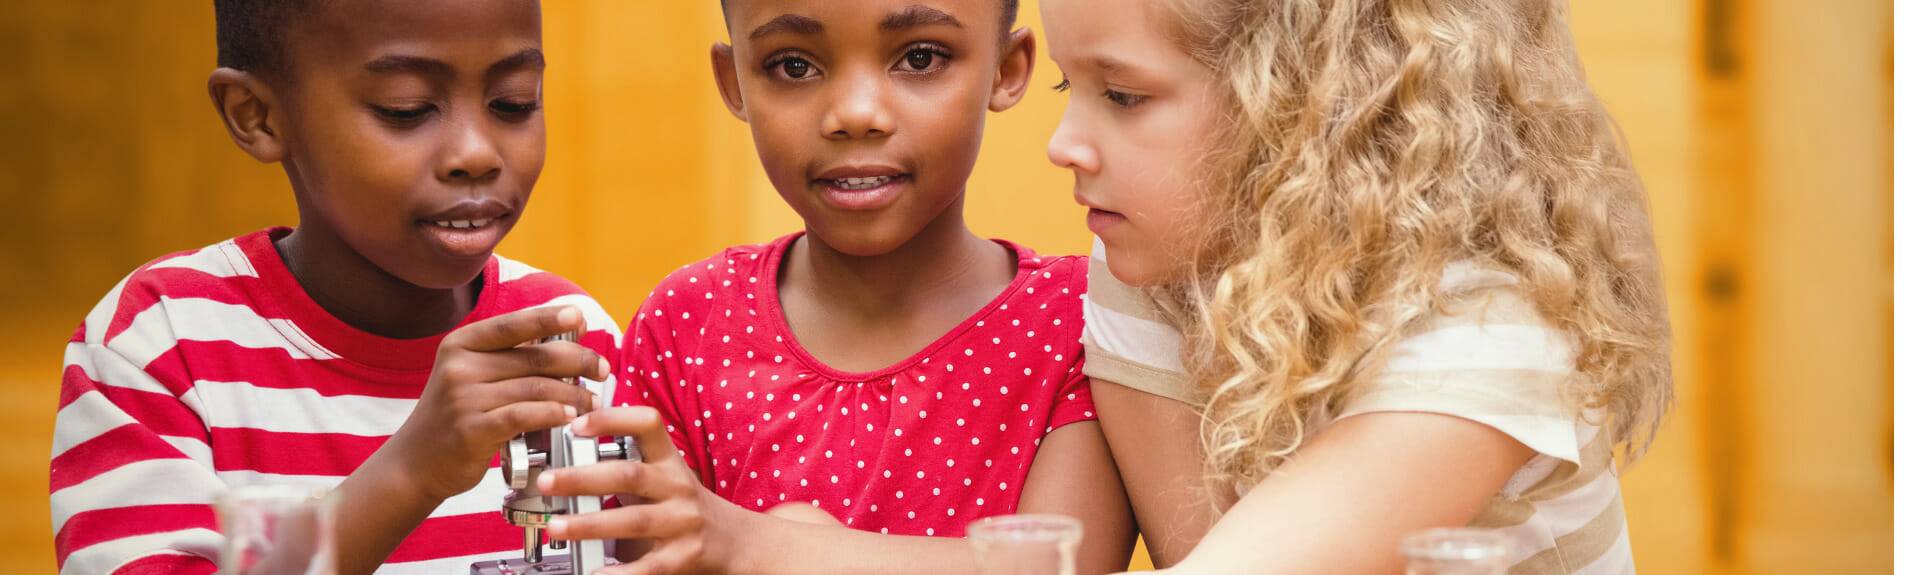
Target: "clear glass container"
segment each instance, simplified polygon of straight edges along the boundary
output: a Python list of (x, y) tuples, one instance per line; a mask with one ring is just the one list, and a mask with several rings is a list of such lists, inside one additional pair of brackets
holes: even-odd
[(220, 530), (226, 538), (219, 562), (221, 575), (335, 575), (337, 571), (334, 541), (335, 513), (333, 503), (326, 489), (309, 486), (279, 485), (253, 485), (233, 488), (217, 499), (216, 506)]
[(992, 517), (974, 521), (968, 525), (967, 534), (980, 575), (1073, 575), (1076, 571), (1075, 559), (1082, 537), (1082, 526), (1076, 518), (1057, 515), (1030, 514)]
[(1401, 552), (1406, 561), (1405, 574), (1410, 575), (1506, 575), (1513, 547), (1508, 538), (1492, 530), (1472, 528), (1441, 528), (1417, 532), (1403, 539)]

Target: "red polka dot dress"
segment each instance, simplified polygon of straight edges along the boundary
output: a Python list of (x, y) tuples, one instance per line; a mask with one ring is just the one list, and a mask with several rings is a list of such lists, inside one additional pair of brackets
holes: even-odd
[(999, 241), (1020, 258), (1015, 279), (994, 301), (918, 353), (888, 368), (862, 373), (841, 372), (816, 360), (795, 342), (779, 305), (776, 281), (780, 260), (799, 233), (766, 244), (736, 247), (676, 271), (657, 287), (632, 321), (622, 353), (616, 403), (654, 406), (663, 413), (671, 436), (704, 484), (722, 497), (755, 511), (794, 501), (814, 505), (854, 528), (883, 533), (958, 537), (973, 519), (1014, 512), (1031, 463), (1046, 434), (1064, 425), (1095, 419), (1079, 341), (1087, 264), (1084, 258), (1037, 256), (1027, 248)]

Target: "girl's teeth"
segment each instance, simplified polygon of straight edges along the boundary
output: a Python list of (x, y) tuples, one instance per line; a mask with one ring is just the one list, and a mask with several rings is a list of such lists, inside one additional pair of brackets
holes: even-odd
[(892, 176), (880, 176), (876, 177), (852, 178), (843, 178), (835, 180), (835, 184), (843, 189), (858, 190), (871, 189), (890, 182)]

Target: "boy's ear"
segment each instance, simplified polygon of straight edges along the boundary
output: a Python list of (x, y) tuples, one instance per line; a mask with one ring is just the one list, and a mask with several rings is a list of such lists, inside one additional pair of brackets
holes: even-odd
[(243, 71), (223, 67), (215, 70), (209, 77), (208, 88), (211, 99), (233, 141), (243, 150), (260, 162), (275, 163), (284, 159), (286, 149), (281, 122), (270, 87), (259, 77)]
[(724, 104), (735, 117), (743, 121), (747, 120), (738, 76), (736, 72), (732, 47), (724, 43), (716, 43), (711, 47), (710, 58), (714, 79)]
[(1021, 101), (1029, 85), (1036, 56), (1036, 41), (1030, 28), (1020, 28), (1010, 33), (995, 79), (994, 89), (988, 108), (995, 112), (1005, 111)]

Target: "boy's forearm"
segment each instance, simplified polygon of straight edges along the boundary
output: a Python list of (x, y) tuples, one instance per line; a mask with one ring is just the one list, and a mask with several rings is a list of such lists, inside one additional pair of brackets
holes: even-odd
[(432, 499), (416, 488), (406, 477), (402, 468), (388, 462), (381, 452), (377, 452), (334, 490), (336, 513), (335, 543), (339, 572), (346, 575), (371, 573), (381, 565), (406, 536), (426, 520), (441, 502)]

